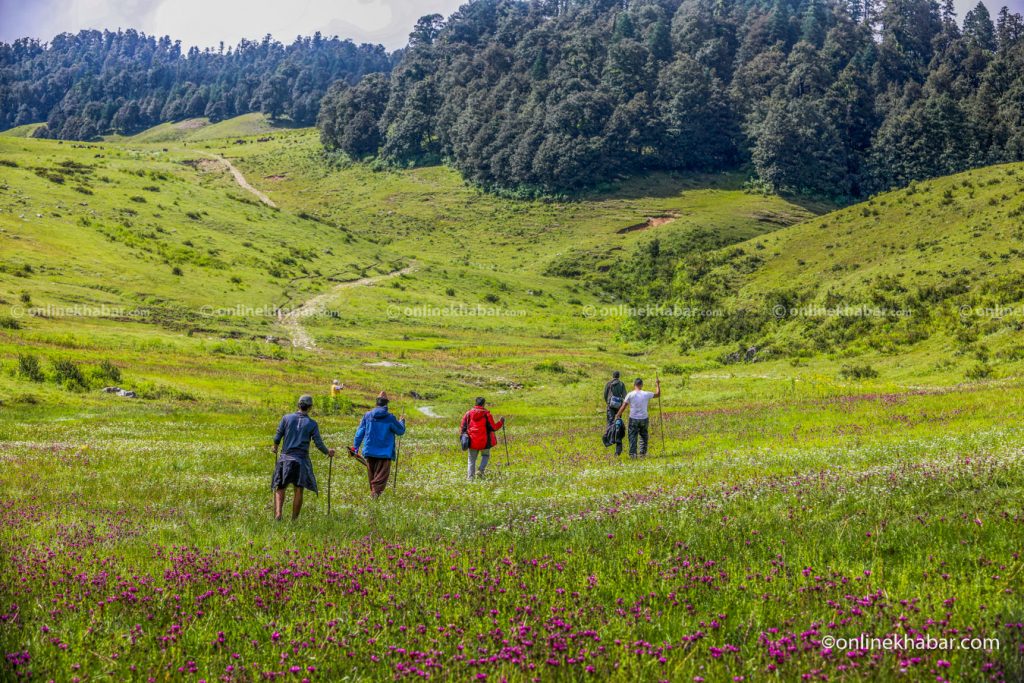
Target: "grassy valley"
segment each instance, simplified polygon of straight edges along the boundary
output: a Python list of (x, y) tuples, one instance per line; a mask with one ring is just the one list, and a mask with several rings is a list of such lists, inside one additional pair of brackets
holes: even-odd
[[(1023, 168), (998, 166), (925, 182), (844, 209), (745, 190), (743, 175), (655, 174), (576, 198), (526, 201), (482, 193), (445, 167), (388, 170), (323, 156), (314, 130), (282, 128), (250, 115), (213, 124), (166, 124), (129, 138), (82, 144), (0, 135), (0, 634), (2, 678), (157, 680), (562, 680), (1018, 680), (1024, 673), (1021, 651), (1022, 399), (1017, 314), (992, 317), (959, 306), (1017, 305)], [(333, 464), (332, 515), (326, 514), (327, 459), (312, 454), (321, 490), (292, 525), (271, 522), (269, 445), (278, 419), (307, 391), (328, 444), (343, 448), (381, 388), (408, 419), (396, 480), (378, 503), (368, 501), (365, 470), (342, 458)], [(602, 386), (612, 370), (664, 381), (647, 459), (631, 460), (602, 447)], [(478, 394), (509, 421), (484, 480), (467, 484), (457, 420)], [(979, 638), (978, 646), (883, 653), (833, 645), (863, 633)], [(659, 322), (659, 335), (638, 334), (636, 307), (650, 304), (721, 313)], [(813, 306), (908, 307), (913, 316), (872, 320), (800, 311)], [(346, 385), (336, 402), (324, 396), (333, 377)], [(102, 392), (107, 385), (133, 390), (137, 399)], [(650, 258), (655, 239), (672, 258)], [(743, 356), (750, 344), (773, 352)]]

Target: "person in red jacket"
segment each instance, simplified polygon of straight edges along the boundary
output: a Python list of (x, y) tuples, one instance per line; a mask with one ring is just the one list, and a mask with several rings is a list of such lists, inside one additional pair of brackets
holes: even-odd
[[(461, 433), (469, 435), (468, 476), (469, 480), (473, 480), (476, 476), (483, 477), (490, 457), (490, 449), (497, 444), (497, 438), (495, 432), (504, 426), (505, 418), (501, 417), (496, 423), (490, 411), (485, 407), (486, 401), (482, 396), (475, 399), (475, 406), (464, 415), (461, 422)], [(481, 455), (479, 469), (476, 468), (477, 454)]]

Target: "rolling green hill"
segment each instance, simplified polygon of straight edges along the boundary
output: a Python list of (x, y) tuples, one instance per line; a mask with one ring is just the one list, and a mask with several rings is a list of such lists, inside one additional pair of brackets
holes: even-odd
[(698, 307), (715, 313), (703, 318), (682, 318), (667, 328), (669, 334), (681, 334), (689, 346), (721, 349), (734, 362), (734, 349), (760, 348), (761, 354), (803, 357), (820, 352), (840, 357), (875, 353), (890, 357), (903, 353), (903, 363), (948, 367), (959, 365), (960, 371), (988, 376), (995, 362), (1015, 364), (1024, 354), (1015, 334), (1024, 322), (1024, 268), (1020, 259), (1024, 246), (1024, 165), (1012, 164), (986, 168), (920, 183), (875, 197), (866, 202), (710, 252), (685, 254), (676, 268), (669, 286), (646, 294), (651, 305)]
[(31, 138), (36, 129), (45, 124), (39, 123), (27, 124), (8, 129), (0, 132), (0, 136), (22, 138)]
[[(188, 143), (121, 141), (85, 144), (0, 137), (4, 192), (0, 201), (0, 305), (12, 312), (0, 339), (8, 370), (0, 379), (5, 394), (65, 401), (85, 398), (49, 383), (27, 383), (17, 369), (17, 354), (38, 353), (44, 367), (64, 357), (77, 362), (130, 362), (132, 381), (159, 391), (242, 402), (273, 402), (292, 392), (282, 378), (299, 367), (306, 376), (348, 375), (354, 383), (390, 373), (402, 387), (442, 386), (431, 394), (457, 395), (481, 382), (483, 367), (498, 368), (496, 386), (527, 386), (550, 379), (567, 386), (601, 373), (623, 356), (616, 337), (624, 312), (600, 310), (615, 303), (589, 293), (551, 267), (582, 249), (610, 245), (623, 256), (649, 231), (686, 233), (699, 223), (717, 245), (737, 242), (776, 227), (765, 214), (799, 222), (814, 213), (786, 200), (743, 193), (738, 177), (655, 176), (627, 183), (614, 192), (567, 202), (529, 202), (495, 197), (466, 186), (453, 171), (440, 167), (381, 173), (362, 165), (326, 166), (313, 130), (280, 130), (272, 134)], [(265, 204), (230, 174), (226, 159), (275, 205)], [(266, 392), (238, 392), (237, 385), (269, 382)], [(649, 358), (672, 349), (637, 346)], [(186, 370), (201, 362), (207, 368), (200, 375)]]
[(263, 114), (255, 112), (212, 123), (205, 117), (187, 119), (180, 121), (163, 123), (130, 136), (109, 136), (108, 142), (148, 143), (191, 142), (262, 135), (294, 127), (284, 120), (273, 121)]

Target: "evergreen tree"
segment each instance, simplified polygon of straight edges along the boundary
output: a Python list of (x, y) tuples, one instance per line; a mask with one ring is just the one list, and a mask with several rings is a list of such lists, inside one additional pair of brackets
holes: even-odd
[(963, 31), (965, 37), (970, 41), (982, 49), (990, 51), (996, 51), (996, 31), (989, 12), (983, 1), (965, 15)]

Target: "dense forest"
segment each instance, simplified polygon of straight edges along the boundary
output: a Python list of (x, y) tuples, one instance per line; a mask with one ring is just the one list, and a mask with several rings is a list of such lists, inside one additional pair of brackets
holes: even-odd
[(949, 0), (635, 0), (477, 0), (464, 5), (446, 21), (436, 14), (419, 20), (403, 56), (390, 75), (372, 74), (357, 84), (336, 83), (325, 98), (319, 120), (324, 146), (360, 158), (375, 156), (393, 165), (451, 163), (470, 181), (492, 189), (532, 193), (570, 192), (627, 175), (658, 169), (707, 171), (752, 166), (765, 188), (801, 192), (843, 200), (968, 167), (1024, 158), (1024, 20), (1004, 8), (994, 20), (982, 3), (959, 22)]
[(267, 37), (260, 41), (242, 41), (236, 48), (182, 51), (180, 43), (165, 37), (159, 39), (133, 31), (91, 31), (56, 36), (48, 45), (32, 39), (20, 39), (11, 44), (0, 43), (0, 129), (28, 123), (47, 122), (36, 134), (45, 137), (87, 140), (106, 133), (131, 133), (162, 122), (205, 116), (214, 121), (258, 110), (276, 118), (286, 117), (301, 125), (311, 125), (316, 119), (321, 99), (331, 82), (356, 82), (366, 73), (390, 70), (390, 59), (383, 47), (324, 37), (299, 38), (286, 46)]

